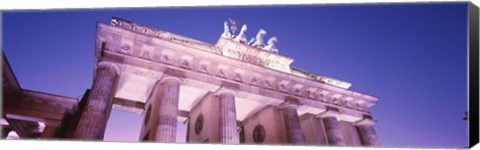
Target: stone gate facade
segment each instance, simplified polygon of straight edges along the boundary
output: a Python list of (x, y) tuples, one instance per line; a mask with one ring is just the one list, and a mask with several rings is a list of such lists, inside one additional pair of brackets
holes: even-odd
[(369, 108), (375, 105), (378, 98), (350, 90), (351, 83), (307, 72), (290, 66), (294, 59), (280, 54), (274, 45), (278, 39), (271, 37), (267, 44), (262, 44), (266, 31), (260, 31), (256, 38), (248, 42), (241, 34), (247, 31), (245, 25), (237, 36), (232, 34), (226, 21), (225, 31), (215, 45), (113, 17), (110, 24), (98, 23), (95, 44), (95, 67), (93, 83), (80, 102), (72, 98), (21, 89), (4, 55), (3, 62), (3, 102), (4, 106), (2, 129), (4, 138), (11, 132), (16, 132), (20, 138), (60, 138), (90, 140), (103, 140), (106, 126), (112, 108), (138, 113), (144, 116), (139, 141), (175, 142), (178, 122), (184, 122), (187, 126), (186, 141), (190, 143), (213, 143), (236, 144), (242, 143), (330, 145), (347, 146), (380, 146), (374, 128), (374, 123)]

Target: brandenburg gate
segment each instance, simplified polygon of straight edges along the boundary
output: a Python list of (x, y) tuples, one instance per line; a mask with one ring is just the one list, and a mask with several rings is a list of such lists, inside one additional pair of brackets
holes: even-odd
[[(181, 121), (187, 124), (186, 142), (191, 143), (212, 143), (235, 144), (245, 143), (268, 144), (330, 145), (345, 146), (380, 146), (374, 128), (374, 121), (368, 109), (378, 102), (376, 97), (350, 90), (351, 83), (301, 70), (290, 66), (294, 59), (281, 55), (275, 45), (278, 39), (272, 36), (264, 45), (265, 30), (261, 29), (254, 38), (246, 40), (247, 25), (243, 25), (237, 35), (233, 35), (237, 28), (235, 22), (224, 22), (225, 30), (215, 45), (113, 17), (110, 24), (98, 23), (96, 32), (94, 80), (91, 89), (87, 90), (80, 103), (72, 98), (21, 89), (4, 55), (3, 63), (4, 81), (4, 106), (2, 130), (4, 139), (9, 132), (16, 132), (20, 138), (70, 139), (85, 140), (103, 140), (108, 119), (112, 108), (141, 114), (144, 117), (139, 141), (176, 142), (177, 122)], [(38, 129), (39, 123), (45, 124), (43, 129)]]

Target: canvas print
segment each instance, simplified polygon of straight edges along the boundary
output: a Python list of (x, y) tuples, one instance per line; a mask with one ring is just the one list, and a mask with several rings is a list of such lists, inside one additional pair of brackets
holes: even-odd
[(2, 140), (68, 140), (132, 142), (279, 145), (377, 147), (462, 148), (468, 146), (467, 90), (468, 26), (468, 2), (438, 3), (274, 5), (246, 6), (121, 8), (115, 9), (40, 10), (2, 11), (2, 32), (3, 112), (1, 120)]

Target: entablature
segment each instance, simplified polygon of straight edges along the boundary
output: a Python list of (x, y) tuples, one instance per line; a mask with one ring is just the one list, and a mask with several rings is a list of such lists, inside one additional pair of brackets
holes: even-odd
[(14, 118), (27, 121), (40, 122), (45, 122), (45, 124), (53, 126), (60, 126), (63, 120), (64, 116), (68, 114), (72, 114), (77, 110), (78, 100), (72, 98), (61, 96), (45, 93), (34, 91), (27, 90), (23, 90), (18, 93), (11, 93), (4, 95), (3, 99), (4, 101), (4, 108), (3, 112), (7, 118)]
[[(162, 71), (151, 66), (156, 66), (160, 65), (166, 67), (173, 68), (192, 73), (192, 78), (210, 83), (214, 80), (225, 80), (231, 82), (239, 83), (242, 91), (254, 93), (262, 95), (280, 95), (275, 98), (281, 99), (285, 96), (295, 96), (304, 101), (310, 101), (344, 108), (362, 112), (368, 114), (368, 108), (376, 104), (377, 98), (343, 88), (320, 82), (316, 80), (305, 78), (288, 73), (271, 69), (222, 56), (216, 53), (210, 53), (182, 44), (172, 42), (165, 39), (152, 37), (148, 38), (135, 38), (138, 36), (146, 36), (138, 33), (133, 33), (129, 30), (119, 31), (117, 27), (99, 23), (97, 37), (97, 51), (102, 51), (97, 53), (97, 58), (108, 58), (118, 62), (144, 67), (153, 70)], [(129, 32), (129, 34), (120, 34), (125, 32)], [(123, 48), (126, 44), (128, 48)], [(129, 48), (129, 51), (124, 50)]]

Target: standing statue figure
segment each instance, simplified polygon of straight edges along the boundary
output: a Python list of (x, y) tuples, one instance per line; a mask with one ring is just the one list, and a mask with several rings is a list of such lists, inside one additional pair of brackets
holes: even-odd
[(268, 45), (263, 48), (265, 50), (276, 53), (279, 53), (277, 47), (276, 49), (275, 45), (277, 42), (278, 41), (276, 37), (271, 37), (268, 41)]
[(248, 25), (244, 24), (241, 29), (239, 33), (235, 38), (234, 41), (245, 44), (247, 39), (246, 36), (247, 26)]
[(248, 43), (248, 45), (250, 45), (254, 47), (261, 48), (263, 48), (264, 47), (263, 38), (267, 32), (263, 29), (260, 29), (255, 38), (252, 38)]
[(230, 18), (229, 17), (229, 21), (231, 25), (232, 34), (236, 34), (235, 33), (237, 29), (237, 26), (239, 22), (237, 20), (233, 20)]
[(228, 25), (228, 23), (226, 20), (224, 23), (224, 31), (221, 36), (221, 37), (230, 39), (232, 37), (232, 33), (231, 35)]

